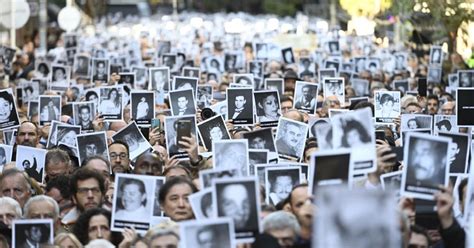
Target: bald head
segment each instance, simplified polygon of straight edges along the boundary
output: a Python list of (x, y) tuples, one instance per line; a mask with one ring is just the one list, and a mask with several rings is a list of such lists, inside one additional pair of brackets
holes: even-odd
[(134, 170), (134, 174), (151, 175), (158, 176), (162, 175), (162, 173), (164, 162), (158, 154), (151, 152), (146, 152), (137, 158)]

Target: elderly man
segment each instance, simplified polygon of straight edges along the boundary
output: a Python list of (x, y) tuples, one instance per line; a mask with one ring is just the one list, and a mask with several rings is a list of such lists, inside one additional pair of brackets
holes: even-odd
[(60, 225), (59, 218), (60, 211), (58, 203), (52, 198), (48, 196), (44, 195), (38, 195), (29, 199), (26, 203), (24, 207), (23, 216), (26, 219), (52, 219), (55, 226), (55, 230), (59, 230), (58, 229)]
[(9, 170), (4, 170), (0, 178), (0, 196), (6, 196), (11, 197), (17, 201), (22, 208), (25, 205), (26, 201), (30, 198), (33, 191), (28, 176), (22, 172), (16, 169), (7, 169)]
[(297, 240), (294, 245), (304, 245), (309, 244), (311, 240), (312, 230), (312, 226), (314, 209), (314, 205), (311, 201), (311, 197), (308, 193), (308, 184), (301, 184), (296, 186), (295, 186), (289, 196), (290, 205), (292, 213), (295, 215), (300, 225), (300, 232)]
[(286, 212), (282, 211), (278, 211), (270, 214), (263, 219), (263, 229), (265, 233), (269, 234), (277, 239), (279, 243), (282, 248), (287, 248), (294, 247), (295, 242), (300, 232), (300, 226), (296, 218), (293, 214)]
[(455, 102), (453, 101), (446, 101), (441, 107), (441, 114), (446, 115), (454, 115), (455, 113)]
[(22, 217), (22, 211), (19, 203), (15, 200), (9, 197), (0, 197), (0, 221), (2, 222), (10, 228), (13, 221), (13, 220), (18, 219)]
[(52, 149), (47, 152), (45, 160), (45, 173), (46, 171), (45, 180), (46, 182), (60, 175), (68, 175), (70, 172), (72, 168), (71, 167), (71, 161), (69, 155), (65, 151), (58, 149)]

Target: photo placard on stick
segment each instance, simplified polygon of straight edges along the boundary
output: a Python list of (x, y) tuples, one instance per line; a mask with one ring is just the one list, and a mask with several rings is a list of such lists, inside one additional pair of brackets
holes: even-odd
[(74, 103), (73, 106), (73, 112), (74, 120), (75, 124), (80, 126), (81, 128), (81, 132), (94, 132), (93, 121), (95, 119), (96, 111), (95, 105), (93, 101), (85, 101), (87, 102), (82, 102)]
[(434, 200), (434, 194), (439, 191), (439, 185), (447, 186), (448, 182), (449, 164), (449, 159), (451, 138), (443, 137), (438, 137), (415, 132), (411, 132), (407, 134), (406, 141), (404, 145), (404, 156), (401, 195), (404, 196), (428, 200)]
[(400, 91), (374, 91), (375, 113), (375, 118), (376, 122), (389, 123), (393, 123), (395, 119), (399, 116), (401, 111), (400, 108)]
[(40, 123), (40, 126), (51, 123), (52, 120), (58, 121), (60, 120), (61, 112), (61, 96), (57, 95), (40, 95), (39, 98)]

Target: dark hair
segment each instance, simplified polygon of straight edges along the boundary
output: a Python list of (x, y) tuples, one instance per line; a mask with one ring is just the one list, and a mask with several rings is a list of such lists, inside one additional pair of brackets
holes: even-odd
[(291, 101), (293, 104), (293, 98), (289, 96), (285, 95), (281, 95), (283, 96), (280, 96), (280, 103), (282, 103), (286, 101)]
[[(458, 186), (458, 191), (459, 201), (462, 202), (464, 197), (463, 196), (463, 191), (464, 187), (466, 187), (468, 183), (468, 178), (464, 178), (460, 183)], [(465, 214), (466, 213), (466, 209), (464, 209)]]
[(110, 148), (111, 146), (116, 144), (121, 145), (122, 145), (126, 148), (127, 152), (128, 155), (129, 151), (130, 153), (128, 144), (121, 140), (114, 140), (108, 147)]
[(90, 107), (89, 105), (81, 105), (79, 108), (79, 112), (83, 111), (81, 110), (83, 109), (87, 109), (89, 113), (91, 112)]
[(71, 195), (71, 192), (69, 187), (69, 183), (70, 179), (68, 176), (64, 175), (60, 175), (56, 177), (49, 180), (46, 185), (46, 191), (44, 192), (48, 192), (54, 188), (55, 188), (59, 191), (61, 196), (65, 199), (70, 199)]
[(98, 98), (98, 94), (94, 91), (88, 91), (85, 95), (86, 100), (89, 100), (90, 97), (94, 95), (97, 99)]
[[(0, 98), (2, 98), (10, 104), (10, 107), (13, 107), (14, 100), (12, 95), (10, 94), (6, 91), (0, 91)], [(12, 111), (14, 110), (10, 111), (10, 114), (8, 118), (10, 120), (12, 117), (14, 111)]]
[[(139, 190), (142, 195), (145, 194), (146, 196), (146, 189), (145, 184), (141, 180), (133, 178), (123, 178), (123, 180), (119, 187), (120, 187), (120, 191), (123, 193), (125, 186), (133, 184), (138, 186)], [(143, 206), (146, 206), (147, 200), (146, 198), (141, 202)]]
[(347, 137), (347, 133), (352, 130), (356, 130), (360, 136), (361, 141), (364, 143), (370, 142), (371, 141), (371, 137), (367, 131), (364, 127), (359, 121), (355, 120), (347, 120), (344, 125), (343, 128), (348, 130), (344, 130), (344, 133), (341, 140), (341, 144), (342, 146), (348, 148), (352, 146), (348, 143)]
[(78, 181), (83, 181), (91, 178), (97, 180), (100, 190), (104, 196), (106, 191), (105, 187), (105, 183), (104, 179), (100, 173), (94, 170), (87, 168), (78, 168), (72, 175), (70, 181), (70, 187), (72, 195), (76, 194), (78, 190), (77, 185)]
[(67, 164), (67, 166), (70, 166), (70, 162), (71, 160), (68, 154), (68, 153), (63, 150), (56, 148), (50, 150), (46, 153), (45, 162), (45, 169), (47, 168), (49, 163), (51, 162), (55, 164), (62, 162)]
[(204, 194), (201, 199), (200, 205), (203, 215), (210, 218), (212, 216), (207, 216), (204, 210), (208, 207), (212, 205), (212, 193), (207, 193), (209, 194)]
[(28, 91), (33, 92), (34, 91), (32, 86), (28, 86), (24, 88), (24, 91), (30, 90)]
[(83, 160), (81, 164), (81, 167), (85, 167), (90, 161), (95, 160), (100, 160), (104, 162), (105, 163), (106, 163), (108, 169), (110, 170), (111, 166), (110, 161), (106, 159), (102, 156), (98, 155), (94, 155), (94, 156), (89, 157)]
[(439, 105), (439, 98), (435, 95), (430, 95), (427, 97), (427, 101), (430, 100), (435, 100)]
[(381, 97), (380, 98), (380, 104), (383, 105), (387, 102), (391, 101), (392, 102), (394, 103), (395, 101), (393, 96), (389, 94), (383, 93)]
[[(109, 225), (110, 228), (111, 226), (111, 215), (110, 211), (100, 208), (95, 208), (87, 210), (80, 215), (77, 220), (73, 227), (72, 232), (84, 246), (90, 242), (88, 233), (90, 221), (94, 216), (98, 216), (101, 215), (107, 218)], [(113, 240), (115, 235), (111, 235), (111, 240)], [(111, 242), (114, 243), (116, 242)]]
[(116, 107), (119, 106), (120, 106), (121, 102), (121, 99), (119, 97), (119, 93), (117, 89), (114, 88), (112, 89), (108, 92), (108, 99), (111, 100), (111, 95), (114, 90), (116, 93), (116, 97), (117, 98), (113, 99), (113, 102)]
[(414, 121), (416, 124), (418, 128), (419, 126), (419, 124), (416, 118), (412, 118), (407, 121), (407, 126), (409, 122)]
[(172, 188), (177, 185), (184, 184), (188, 185), (191, 189), (193, 193), (197, 192), (198, 190), (194, 184), (188, 179), (183, 177), (173, 177), (166, 181), (166, 183), (162, 185), (159, 191), (159, 200), (160, 204), (164, 204), (166, 197)]
[(445, 127), (449, 130), (451, 130), (452, 126), (450, 122), (451, 121), (446, 120), (442, 120), (438, 122), (437, 121), (436, 125), (438, 128), (439, 129), (443, 126), (447, 126)]
[(427, 230), (423, 227), (415, 224), (416, 225), (411, 225), (410, 228), (411, 232), (414, 233), (422, 235), (427, 238), (428, 243), (429, 248), (431, 243), (432, 242), (428, 234)]

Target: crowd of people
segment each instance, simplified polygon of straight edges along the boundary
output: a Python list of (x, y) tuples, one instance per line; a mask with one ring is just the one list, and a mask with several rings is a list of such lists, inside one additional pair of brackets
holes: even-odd
[[(474, 75), (458, 53), (447, 54), (434, 45), (431, 50), (414, 53), (408, 45), (394, 44), (388, 47), (373, 42), (370, 38), (341, 33), (337, 30), (310, 30), (318, 40), (318, 48), (305, 48), (277, 45), (272, 38), (278, 31), (262, 34), (256, 33), (251, 37), (225, 32), (220, 19), (212, 16), (203, 18), (215, 26), (192, 26), (184, 16), (174, 30), (149, 24), (135, 37), (118, 36), (110, 29), (98, 27), (94, 36), (83, 30), (61, 35), (45, 56), (38, 54), (38, 35), (31, 37), (20, 48), (0, 45), (0, 125), (3, 137), (0, 149), (0, 247), (110, 247), (382, 247), (465, 247), (470, 220), (472, 194), (469, 167), (472, 132), (468, 125), (458, 127), (453, 121), (458, 113), (455, 92), (460, 83), (451, 76), (460, 74), (468, 80), (462, 87), (474, 87)], [(448, 132), (465, 136), (468, 141), (460, 169), (443, 174), (433, 165), (446, 162), (449, 166), (447, 138), (439, 138), (440, 148), (407, 131), (441, 135)], [(392, 219), (390, 231), (396, 227), (390, 242), (382, 241), (383, 229), (372, 232), (371, 220), (383, 204), (372, 199), (371, 191), (392, 192), (392, 181), (399, 181), (390, 200), (396, 211), (380, 211), (381, 218)], [(331, 184), (341, 184), (345, 190), (362, 191), (333, 208), (334, 226), (328, 229), (338, 233), (324, 234), (318, 219), (328, 221), (329, 209)], [(348, 148), (354, 162), (342, 172), (318, 164), (318, 157), (347, 155)], [(44, 164), (35, 164), (34, 170), (17, 159), (27, 157), (17, 152), (23, 146), (45, 150)], [(434, 176), (442, 183), (424, 197), (411, 196), (400, 181), (414, 182), (415, 192)], [(421, 127), (420, 118), (410, 118), (405, 129), (401, 121), (404, 114), (431, 115), (429, 127)], [(424, 92), (420, 83), (434, 67), (442, 69), (442, 74), (430, 79)], [(187, 78), (196, 78), (197, 85), (183, 83)], [(345, 149), (345, 154), (318, 153)], [(406, 87), (394, 87), (394, 82), (406, 81)], [(66, 81), (67, 88), (56, 87), (59, 81)], [(348, 237), (338, 243), (333, 236)], [(192, 30), (187, 36), (178, 27)], [(321, 242), (332, 237), (334, 242)]]

